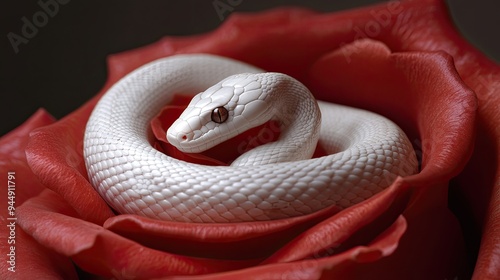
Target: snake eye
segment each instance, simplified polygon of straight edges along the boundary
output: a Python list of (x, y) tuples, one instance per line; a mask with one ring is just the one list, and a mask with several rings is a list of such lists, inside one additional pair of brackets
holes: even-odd
[(215, 123), (221, 123), (225, 122), (228, 118), (229, 114), (227, 109), (224, 107), (217, 107), (212, 111), (211, 118)]

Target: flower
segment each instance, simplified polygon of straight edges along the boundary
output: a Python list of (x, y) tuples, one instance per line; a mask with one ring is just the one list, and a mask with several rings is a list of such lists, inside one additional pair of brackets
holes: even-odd
[[(500, 69), (462, 39), (452, 27), (444, 4), (439, 0), (397, 1), (340, 13), (322, 14), (300, 9), (279, 9), (257, 14), (232, 16), (218, 29), (209, 34), (187, 38), (166, 38), (152, 45), (109, 57), (109, 79), (101, 92), (79, 109), (59, 121), (54, 121), (41, 110), (24, 125), (2, 138), (1, 153), (7, 155), (1, 159), (2, 175), (14, 169), (26, 191), (16, 193), (17, 232), (16, 239), (16, 277), (25, 278), (32, 274), (69, 279), (78, 277), (71, 261), (84, 273), (122, 279), (179, 277), (193, 279), (304, 279), (365, 278), (373, 274), (380, 278), (400, 278), (450, 279), (473, 276), (479, 279), (499, 277), (500, 267), (494, 261), (500, 254), (496, 240), (500, 235), (498, 223), (500, 174), (498, 145), (500, 121), (499, 113)], [(305, 216), (266, 222), (231, 224), (194, 224), (159, 221), (133, 215), (116, 215), (94, 190), (88, 180), (82, 156), (82, 142), (86, 121), (95, 104), (106, 90), (127, 73), (151, 60), (180, 53), (210, 53), (230, 57), (250, 63), (267, 70), (286, 73), (300, 80), (320, 99), (375, 111), (392, 119), (406, 132), (422, 164), (418, 174), (398, 179), (386, 190), (363, 202), (342, 211), (330, 208)], [(4, 261), (1, 274), (7, 276), (9, 264)], [(475, 248), (483, 227), (480, 251)], [(1, 212), (4, 220), (10, 216), (8, 212)], [(469, 232), (462, 229), (474, 225)], [(1, 232), (6, 239), (10, 233)]]

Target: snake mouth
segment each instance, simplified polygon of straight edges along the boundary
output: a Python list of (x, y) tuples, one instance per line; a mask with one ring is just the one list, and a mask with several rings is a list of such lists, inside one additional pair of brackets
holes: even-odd
[(176, 126), (175, 123), (167, 130), (166, 137), (168, 142), (182, 152), (187, 153), (200, 153), (209, 149), (226, 140), (224, 136), (220, 133), (214, 133), (209, 137), (207, 137), (207, 134), (200, 130), (191, 131), (182, 123)]
[(200, 153), (205, 151), (227, 140), (225, 136), (219, 135), (210, 139), (203, 137), (194, 132), (187, 133), (171, 134), (167, 133), (167, 138), (168, 142), (174, 146), (182, 152), (187, 153)]
[(238, 158), (244, 154), (260, 146), (273, 143), (278, 140), (281, 134), (281, 129), (278, 121), (271, 120), (263, 124), (249, 128), (227, 139), (210, 139), (213, 141), (213, 145), (206, 146), (198, 145), (191, 147), (193, 149), (181, 151), (187, 154), (195, 154), (204, 156), (222, 163), (225, 165), (230, 165)]

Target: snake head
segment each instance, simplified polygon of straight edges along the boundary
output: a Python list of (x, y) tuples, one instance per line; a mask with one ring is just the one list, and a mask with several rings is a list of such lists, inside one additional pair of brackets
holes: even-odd
[(265, 99), (264, 89), (262, 85), (262, 74), (251, 74), (246, 73), (231, 76), (223, 80), (204, 91), (194, 96), (190, 103), (178, 118), (167, 131), (167, 140), (174, 146), (180, 150), (187, 153), (199, 153), (211, 148), (251, 128), (268, 121), (270, 117), (262, 116), (269, 111), (270, 106)]

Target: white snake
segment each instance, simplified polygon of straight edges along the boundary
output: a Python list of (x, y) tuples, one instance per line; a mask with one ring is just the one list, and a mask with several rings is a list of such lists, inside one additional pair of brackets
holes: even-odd
[[(275, 219), (308, 214), (331, 205), (344, 208), (365, 200), (390, 185), (396, 177), (415, 174), (418, 164), (410, 142), (400, 128), (387, 119), (371, 112), (323, 102), (316, 102), (309, 91), (299, 82), (284, 74), (269, 73), (238, 61), (211, 55), (198, 54), (194, 55), (179, 55), (154, 61), (134, 71), (115, 84), (98, 102), (87, 124), (84, 140), (84, 156), (91, 183), (104, 199), (118, 212), (136, 214), (162, 220), (189, 222), (237, 222)], [(279, 139), (248, 151), (233, 162), (231, 166), (207, 166), (189, 163), (168, 156), (151, 147), (152, 137), (149, 125), (151, 119), (178, 93), (193, 94), (199, 93), (167, 133), (168, 140), (180, 149), (189, 152), (200, 152), (272, 118), (277, 119), (282, 125)], [(319, 142), (330, 155), (310, 159), (319, 137)], [(249, 73), (228, 77), (232, 74)]]

